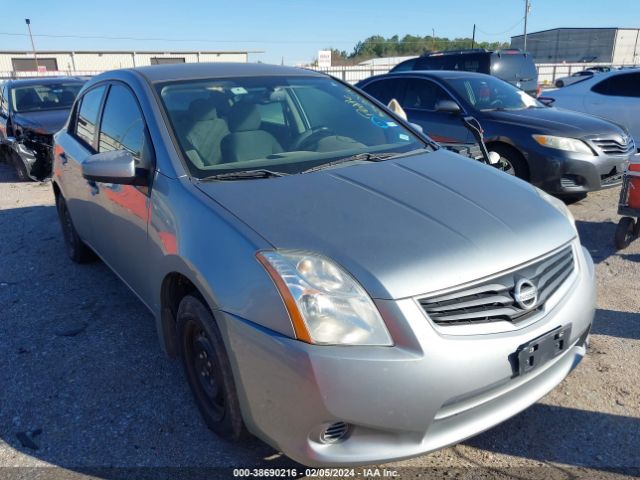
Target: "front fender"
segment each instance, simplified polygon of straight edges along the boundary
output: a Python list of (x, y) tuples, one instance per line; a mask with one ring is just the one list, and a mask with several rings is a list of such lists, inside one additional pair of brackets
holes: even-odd
[(152, 190), (150, 218), (148, 229), (150, 284), (151, 297), (148, 302), (155, 314), (160, 332), (162, 331), (162, 284), (167, 275), (178, 273), (184, 276), (197, 288), (213, 311), (222, 311), (248, 320), (263, 327), (293, 338), (294, 330), (283, 302), (273, 282), (255, 256), (256, 251), (271, 247), (263, 238), (191, 184), (187, 178), (174, 179), (158, 174)]

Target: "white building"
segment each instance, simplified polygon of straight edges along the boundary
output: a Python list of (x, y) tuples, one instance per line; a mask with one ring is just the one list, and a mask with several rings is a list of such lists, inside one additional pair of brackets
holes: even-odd
[(159, 51), (37, 51), (37, 62), (32, 51), (0, 51), (0, 77), (6, 77), (32, 74), (36, 72), (43, 74), (93, 74), (108, 70), (164, 63), (232, 62), (248, 62), (249, 53), (261, 53), (245, 51), (177, 51), (173, 52)]

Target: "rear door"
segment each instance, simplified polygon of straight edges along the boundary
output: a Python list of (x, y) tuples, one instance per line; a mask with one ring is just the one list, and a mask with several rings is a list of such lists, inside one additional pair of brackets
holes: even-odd
[[(7, 83), (0, 83), (0, 146), (6, 142), (7, 134), (7, 125), (9, 114), (8, 108), (8, 104)], [(1, 151), (0, 155), (2, 155)]]
[(56, 138), (54, 169), (53, 174), (60, 185), (75, 227), (82, 239), (95, 249), (95, 242), (92, 226), (92, 218), (96, 212), (97, 206), (94, 202), (95, 190), (95, 185), (84, 178), (81, 171), (82, 163), (92, 155), (96, 153), (96, 144), (98, 119), (106, 88), (106, 84), (100, 84), (84, 92), (77, 101), (71, 117), (68, 130), (59, 134)]
[[(105, 262), (143, 299), (151, 298), (144, 289), (151, 282), (146, 281), (148, 251), (147, 242), (147, 226), (149, 219), (149, 187), (144, 187), (96, 182), (94, 200), (100, 208), (92, 220), (97, 247)], [(123, 83), (115, 82), (110, 85), (102, 112), (98, 135), (97, 149), (99, 153), (125, 149), (135, 158), (137, 168), (147, 169), (151, 175), (153, 168), (153, 151), (145, 120), (136, 97), (132, 90)]]
[(605, 78), (591, 87), (591, 92), (585, 96), (585, 108), (588, 113), (606, 118), (616, 123), (626, 126), (629, 130), (637, 144), (640, 139), (640, 71), (613, 75)]
[(425, 133), (434, 140), (441, 143), (469, 143), (473, 141), (469, 132), (462, 123), (459, 115), (435, 111), (437, 101), (444, 100), (456, 101), (441, 86), (428, 79), (414, 77), (416, 78), (407, 78), (404, 87), (404, 92), (401, 96), (400, 102), (407, 115), (410, 122), (420, 125)]

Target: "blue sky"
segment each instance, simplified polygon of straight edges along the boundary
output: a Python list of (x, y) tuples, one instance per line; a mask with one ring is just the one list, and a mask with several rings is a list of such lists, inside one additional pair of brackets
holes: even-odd
[[(217, 0), (158, 0), (153, 2), (130, 0), (85, 1), (73, 0), (13, 1), (4, 6), (0, 26), (0, 50), (30, 50), (29, 38), (19, 34), (26, 34), (25, 17), (31, 18), (37, 49), (115, 50), (264, 50), (263, 54), (252, 54), (249, 59), (279, 64), (283, 57), (286, 64), (304, 63), (316, 57), (318, 49), (330, 47), (351, 51), (357, 41), (378, 33), (384, 36), (411, 34), (428, 35), (434, 27), (437, 36), (458, 37), (471, 35), (473, 23), (477, 25), (476, 38), (481, 41), (505, 40), (523, 31), (524, 0), (372, 0), (364, 1), (328, 0), (247, 0), (240, 2)], [(640, 27), (640, 0), (531, 0), (532, 8), (529, 20), (529, 31), (560, 27)], [(83, 38), (63, 38), (59, 35), (125, 37), (129, 39)]]

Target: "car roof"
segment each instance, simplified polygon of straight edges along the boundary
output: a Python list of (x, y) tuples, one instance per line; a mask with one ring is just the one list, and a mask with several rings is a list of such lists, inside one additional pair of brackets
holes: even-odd
[(322, 73), (301, 68), (255, 63), (244, 63), (217, 62), (213, 63), (188, 63), (155, 65), (139, 67), (127, 70), (137, 72), (145, 77), (151, 82), (161, 82), (165, 81), (228, 77), (253, 76), (273, 76), (277, 75), (284, 76), (326, 76)]
[(62, 82), (69, 83), (74, 83), (83, 84), (86, 80), (77, 77), (63, 76), (57, 76), (53, 77), (37, 77), (31, 78), (11, 79), (6, 81), (6, 83), (13, 87), (14, 86), (46, 85), (54, 84), (58, 84)]

